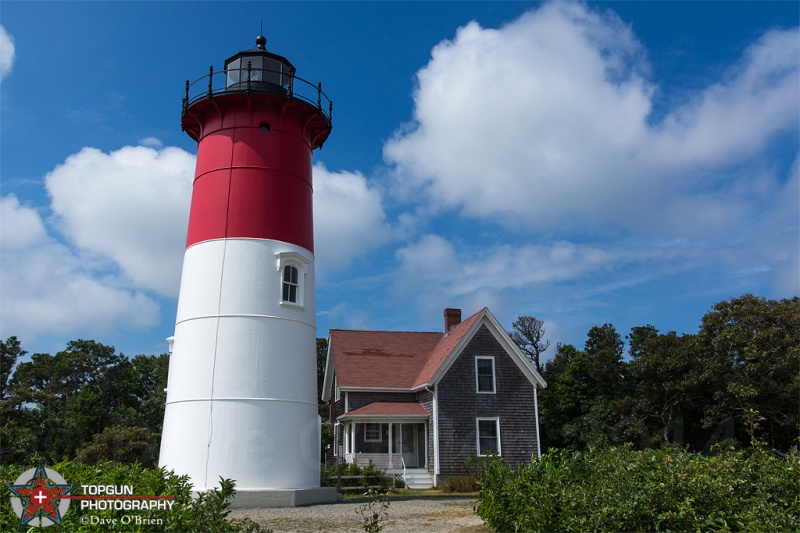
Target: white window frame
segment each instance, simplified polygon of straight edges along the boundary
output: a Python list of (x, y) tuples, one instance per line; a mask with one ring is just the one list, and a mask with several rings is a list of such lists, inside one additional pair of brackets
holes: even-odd
[[(279, 252), (275, 254), (276, 260), (276, 269), (280, 275), (278, 275), (279, 285), (278, 300), (281, 306), (291, 307), (299, 309), (304, 309), (305, 296), (304, 291), (308, 269), (311, 261), (302, 255), (296, 252)], [(298, 279), (296, 293), (296, 302), (288, 301), (283, 299), (284, 284), (284, 269), (287, 265), (297, 268), (298, 272)]]
[[(476, 393), (481, 394), (496, 394), (497, 387), (496, 380), (496, 371), (495, 356), (475, 356), (475, 373)], [(486, 360), (491, 361), (492, 367), (492, 391), (484, 390), (480, 390), (480, 383), (478, 371), (479, 361)]]
[[(283, 266), (281, 276), (282, 274), (282, 302), (289, 303), (297, 305), (299, 300), (300, 277), (300, 269), (292, 263), (288, 263)], [(294, 299), (291, 298), (292, 288), (294, 288)], [(288, 287), (289, 298), (287, 298), (287, 289)], [(291, 278), (296, 276), (296, 281), (291, 279)], [(287, 273), (290, 274), (289, 279), (287, 279)]]
[[(364, 424), (364, 442), (378, 442), (378, 443), (382, 442), (382, 435), (383, 437), (382, 428), (382, 423), (377, 423), (368, 422)], [(378, 425), (378, 438), (376, 439), (372, 438), (368, 438), (368, 426)]]
[(502, 456), (501, 443), (500, 422), (499, 417), (478, 417), (476, 420), (476, 448), (478, 457), (487, 457), (491, 455), (487, 454), (481, 454), (481, 450), (480, 441), (481, 437), (480, 428), (480, 422), (493, 421), (495, 424), (497, 435), (496, 442), (497, 440), (497, 456)]

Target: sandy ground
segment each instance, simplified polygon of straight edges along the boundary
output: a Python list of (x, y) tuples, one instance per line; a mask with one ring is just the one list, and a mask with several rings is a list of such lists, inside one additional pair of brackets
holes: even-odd
[[(476, 502), (475, 497), (438, 497), (421, 499), (391, 499), (388, 511), (388, 515), (382, 522), (385, 532), (436, 532), (487, 533), (491, 531), (473, 511), (473, 506)], [(231, 517), (249, 516), (253, 520), (277, 533), (302, 532), (356, 532), (363, 531), (361, 514), (357, 510), (366, 500), (347, 500), (340, 503), (290, 508), (254, 509), (247, 510), (237, 509), (232, 511)]]

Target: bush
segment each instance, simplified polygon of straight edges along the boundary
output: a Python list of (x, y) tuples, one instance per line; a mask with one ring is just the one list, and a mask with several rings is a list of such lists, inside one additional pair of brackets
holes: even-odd
[(109, 426), (104, 429), (102, 433), (95, 434), (90, 442), (76, 452), (75, 462), (94, 465), (111, 461), (121, 463), (130, 464), (137, 462), (147, 465), (152, 465), (156, 463), (157, 455), (157, 449), (153, 442), (156, 438), (147, 428), (127, 426)]
[(478, 473), (473, 472), (468, 474), (452, 476), (445, 479), (441, 485), (441, 490), (445, 493), (470, 493), (477, 492), (481, 489), (478, 483)]
[(512, 470), (500, 459), (489, 464), (485, 473), (479, 480), (481, 490), (476, 511), (490, 526), (499, 531), (718, 531), (800, 531), (800, 501), (796, 483), (800, 476), (800, 456), (783, 458), (764, 452), (727, 452), (707, 457), (671, 449), (635, 451), (625, 448), (602, 448), (583, 453), (553, 450), (532, 464)]
[(444, 493), (468, 493), (477, 492), (481, 489), (478, 483), (479, 478), (485, 473), (488, 466), (495, 458), (495, 456), (481, 457), (473, 455), (463, 462), (461, 469), (467, 473), (449, 477), (442, 482), (441, 488)]
[[(127, 532), (165, 531), (209, 533), (246, 532), (255, 533), (263, 530), (259, 525), (248, 519), (228, 520), (230, 500), (235, 493), (233, 480), (220, 479), (220, 489), (202, 493), (193, 498), (192, 487), (187, 478), (159, 468), (145, 468), (138, 464), (128, 465), (109, 463), (98, 465), (83, 465), (70, 462), (61, 462), (47, 468), (57, 471), (73, 488), (72, 494), (81, 494), (80, 485), (131, 485), (135, 495), (150, 496), (174, 496), (174, 503), (169, 510), (147, 510), (125, 511), (103, 510), (81, 510), (80, 500), (73, 500), (67, 513), (63, 516), (62, 525), (57, 531), (66, 531), (79, 533), (112, 530), (89, 522), (88, 517), (110, 521), (116, 519), (118, 531), (124, 517), (140, 517), (142, 524), (132, 521), (121, 529)], [(21, 527), (19, 517), (13, 511), (10, 501), (11, 494), (7, 487), (23, 472), (32, 466), (0, 466), (0, 478), (5, 486), (0, 493), (0, 532), (27, 531), (29, 526)], [(155, 529), (152, 523), (160, 524)]]
[[(365, 492), (368, 487), (376, 487), (388, 488), (393, 487), (391, 475), (387, 475), (384, 471), (379, 469), (370, 461), (368, 465), (364, 467), (360, 467), (356, 464), (352, 463), (346, 463), (342, 465), (342, 476), (366, 476), (366, 478), (360, 479), (342, 479), (342, 487), (365, 487)], [(321, 469), (320, 480), (321, 487), (337, 487), (337, 467), (335, 464)], [(400, 480), (396, 480), (394, 484), (394, 488), (404, 488), (404, 483)]]

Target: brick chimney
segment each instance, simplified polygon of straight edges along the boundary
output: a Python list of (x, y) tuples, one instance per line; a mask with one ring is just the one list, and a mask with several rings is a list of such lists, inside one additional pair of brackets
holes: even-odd
[(447, 308), (444, 311), (445, 333), (449, 332), (452, 328), (461, 323), (461, 309)]

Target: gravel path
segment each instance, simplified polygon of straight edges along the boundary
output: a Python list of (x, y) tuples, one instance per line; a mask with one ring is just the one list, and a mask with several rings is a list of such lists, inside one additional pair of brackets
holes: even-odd
[[(407, 532), (411, 533), (440, 532), (482, 533), (491, 531), (473, 511), (473, 506), (476, 502), (476, 498), (452, 497), (439, 497), (422, 499), (404, 499), (390, 500), (387, 517), (382, 523), (386, 532)], [(362, 532), (361, 515), (356, 511), (366, 500), (346, 500), (333, 504), (329, 504), (290, 508), (238, 509), (232, 510), (231, 517), (249, 516), (253, 520), (277, 533), (302, 532)]]

